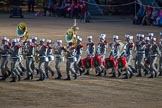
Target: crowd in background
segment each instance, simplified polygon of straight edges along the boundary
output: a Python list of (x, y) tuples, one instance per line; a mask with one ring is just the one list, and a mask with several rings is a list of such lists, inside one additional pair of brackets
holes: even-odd
[(87, 11), (87, 5), (85, 1), (75, 0), (47, 0), (44, 5), (44, 16), (57, 16), (61, 17), (61, 16), (65, 17), (74, 18), (84, 18), (85, 15)]
[(145, 6), (141, 6), (138, 11), (134, 18), (133, 23), (135, 24), (150, 25), (158, 25), (158, 26), (162, 25), (162, 9), (153, 7)]

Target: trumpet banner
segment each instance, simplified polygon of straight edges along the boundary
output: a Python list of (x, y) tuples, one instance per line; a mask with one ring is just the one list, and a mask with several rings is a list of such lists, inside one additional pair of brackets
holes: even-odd
[(81, 60), (81, 61), (83, 68), (88, 69), (92, 67), (92, 57), (87, 57)]
[(116, 65), (114, 57), (108, 57), (110, 58), (105, 58), (104, 63), (104, 67), (107, 69), (111, 68), (116, 67)]
[(117, 68), (119, 69), (123, 68), (127, 68), (127, 62), (126, 57), (120, 57), (119, 59), (118, 57), (117, 64)]
[(102, 62), (102, 57), (98, 55), (97, 55), (93, 57), (92, 62), (92, 66), (96, 68), (97, 67), (101, 66)]

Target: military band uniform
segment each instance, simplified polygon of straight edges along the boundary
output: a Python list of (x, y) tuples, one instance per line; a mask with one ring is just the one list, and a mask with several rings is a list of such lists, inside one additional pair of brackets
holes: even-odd
[(5, 80), (9, 75), (10, 74), (6, 71), (8, 70), (7, 64), (10, 56), (9, 52), (10, 48), (10, 46), (6, 44), (2, 44), (1, 49), (1, 65), (2, 79), (0, 80)]
[[(42, 45), (40, 45), (39, 48), (38, 52), (39, 56), (39, 63), (38, 67), (40, 76), (39, 80), (42, 81), (46, 78), (46, 74), (44, 70), (45, 61), (47, 60), (47, 54), (48, 46)], [(43, 40), (42, 42), (44, 42)]]
[(157, 69), (155, 63), (156, 65), (158, 55), (160, 55), (160, 51), (158, 45), (154, 43), (153, 43), (150, 48), (150, 67), (151, 77), (156, 77), (160, 74), (159, 73)]
[(21, 76), (19, 71), (18, 70), (19, 63), (19, 59), (21, 52), (21, 46), (19, 45), (14, 45), (16, 46), (12, 46), (11, 51), (11, 70), (12, 78), (11, 82), (16, 82), (17, 77), (19, 81), (21, 80)]
[(49, 77), (48, 72), (49, 70), (51, 74), (51, 76), (54, 76), (54, 72), (51, 67), (50, 65), (53, 60), (54, 60), (53, 51), (52, 47), (48, 45), (47, 53), (48, 61), (45, 62), (45, 70), (47, 78)]
[[(74, 68), (74, 64), (76, 61), (76, 48), (74, 46), (70, 45), (67, 47), (67, 51), (66, 60), (67, 58), (66, 64), (66, 68), (67, 78), (64, 80), (71, 80), (70, 75), (71, 77), (71, 73), (74, 74), (74, 79), (77, 79), (77, 75)], [(73, 44), (71, 43), (73, 42), (69, 43), (69, 44)]]
[(34, 52), (35, 54), (34, 50), (35, 52), (35, 47), (32, 45), (27, 45), (26, 52), (26, 66), (27, 72), (27, 76), (26, 80), (32, 80), (34, 76), (34, 73), (31, 67), (32, 67), (32, 63), (34, 60)]

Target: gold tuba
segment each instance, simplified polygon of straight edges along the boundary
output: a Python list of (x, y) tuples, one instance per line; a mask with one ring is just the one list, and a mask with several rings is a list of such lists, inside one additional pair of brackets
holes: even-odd
[(17, 34), (20, 38), (22, 40), (25, 42), (28, 38), (28, 34), (27, 27), (25, 23), (21, 22), (22, 23), (19, 23), (16, 30)]
[[(17, 27), (16, 32), (21, 41), (23, 41), (25, 43), (28, 38), (28, 34), (27, 27), (25, 23), (21, 22), (22, 23), (19, 23)], [(26, 59), (26, 53), (27, 52), (23, 51), (23, 58)]]
[(74, 25), (69, 29), (68, 29), (66, 34), (65, 37), (66, 42), (69, 43), (71, 40), (75, 46), (77, 43), (77, 35), (76, 31), (80, 28), (76, 26), (76, 19), (74, 19)]

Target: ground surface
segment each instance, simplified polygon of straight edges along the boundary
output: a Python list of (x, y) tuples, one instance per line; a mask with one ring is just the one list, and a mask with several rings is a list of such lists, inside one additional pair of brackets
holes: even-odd
[[(52, 78), (46, 80), (42, 82), (35, 81), (37, 78), (34, 79), (34, 81), (23, 81), (16, 83), (9, 83), (8, 81), (4, 82), (0, 82), (0, 108), (162, 108), (162, 79), (161, 77), (154, 79), (149, 79), (145, 77), (141, 78), (133, 78), (128, 80), (120, 79), (115, 79), (100, 77), (95, 77), (93, 71), (90, 76), (81, 76), (78, 80), (66, 81), (57, 81)], [(52, 17), (39, 17), (31, 16), (27, 15), (24, 19), (15, 19), (17, 18), (9, 19), (7, 15), (0, 15), (0, 37), (5, 36), (16, 37), (16, 27), (20, 21), (26, 22), (28, 27), (29, 34), (30, 36), (34, 35), (47, 38), (54, 40), (59, 39), (63, 39), (67, 29), (73, 25), (73, 20), (69, 19), (60, 18)], [(127, 34), (135, 35), (137, 33), (145, 33), (154, 32), (157, 36), (162, 29), (158, 27), (144, 26), (138, 26), (132, 25), (131, 20), (125, 17), (111, 16), (107, 17), (100, 17), (94, 18), (92, 23), (80, 23), (78, 20), (78, 25), (80, 29), (78, 33), (83, 39), (86, 44), (86, 35), (93, 35), (95, 43), (97, 44), (99, 34), (106, 33), (108, 42), (112, 41), (112, 35), (115, 34), (119, 35), (121, 40), (123, 40), (124, 35)], [(62, 72), (65, 73), (65, 63), (62, 63)]]

